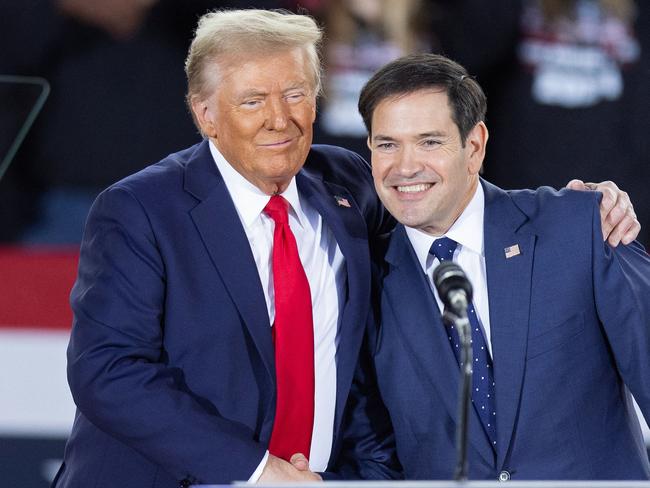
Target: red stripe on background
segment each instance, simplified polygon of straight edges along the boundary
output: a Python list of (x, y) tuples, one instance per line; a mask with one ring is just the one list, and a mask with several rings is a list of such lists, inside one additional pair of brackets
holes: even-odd
[(69, 304), (69, 295), (76, 276), (79, 251), (76, 247), (0, 247), (0, 326), (58, 329), (67, 329), (71, 327), (72, 314)]

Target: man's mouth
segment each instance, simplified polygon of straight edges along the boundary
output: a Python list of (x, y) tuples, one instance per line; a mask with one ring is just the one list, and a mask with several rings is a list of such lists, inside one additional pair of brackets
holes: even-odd
[(427, 190), (434, 185), (430, 183), (422, 184), (411, 185), (395, 186), (396, 190), (401, 193), (413, 193), (422, 192)]
[(290, 138), (288, 138), (280, 141), (261, 144), (262, 145), (260, 146), (273, 148), (274, 147), (280, 147), (289, 144), (294, 139)]

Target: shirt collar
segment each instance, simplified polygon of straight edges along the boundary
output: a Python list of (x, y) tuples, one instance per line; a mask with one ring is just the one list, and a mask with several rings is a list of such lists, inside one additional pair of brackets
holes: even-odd
[[(446, 233), (445, 236), (459, 243), (462, 247), (482, 256), (484, 255), (483, 240), (484, 231), (483, 226), (484, 208), (485, 204), (484, 199), (484, 192), (480, 180), (474, 194), (468, 205)], [(413, 228), (405, 227), (407, 235), (414, 249), (422, 268), (426, 272), (427, 268), (431, 263), (434, 257), (429, 254), (429, 250), (434, 241), (439, 238)]]
[[(229, 163), (219, 151), (211, 139), (209, 145), (210, 151), (219, 171), (223, 178), (240, 219), (245, 227), (250, 228), (263, 211), (269, 201), (270, 197), (250, 182)], [(295, 178), (294, 176), (285, 190), (281, 195), (290, 203), (290, 211), (296, 218), (299, 224), (304, 227), (305, 216), (300, 201)]]

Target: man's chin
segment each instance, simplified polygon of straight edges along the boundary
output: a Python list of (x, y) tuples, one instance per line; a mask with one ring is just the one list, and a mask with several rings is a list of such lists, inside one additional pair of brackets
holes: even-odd
[(415, 213), (402, 210), (403, 211), (388, 211), (402, 224), (406, 226), (411, 227), (418, 228), (422, 223), (422, 219), (420, 215)]

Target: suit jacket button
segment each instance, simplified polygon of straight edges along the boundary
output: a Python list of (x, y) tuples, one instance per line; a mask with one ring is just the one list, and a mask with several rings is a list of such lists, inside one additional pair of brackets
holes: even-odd
[(509, 481), (511, 479), (511, 475), (509, 471), (504, 470), (500, 472), (498, 477), (498, 481), (503, 482)]

